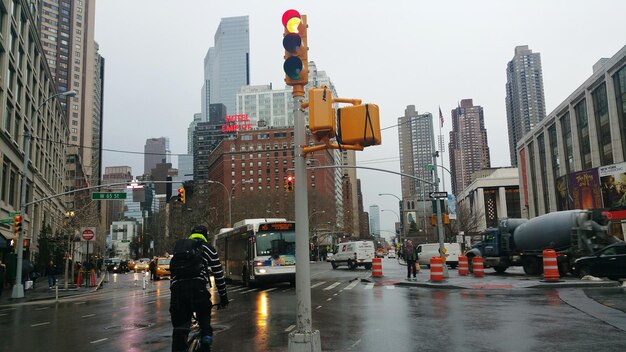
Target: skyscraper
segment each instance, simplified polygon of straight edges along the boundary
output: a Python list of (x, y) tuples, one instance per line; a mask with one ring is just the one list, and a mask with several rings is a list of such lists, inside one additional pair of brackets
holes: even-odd
[(466, 188), (472, 181), (472, 173), (478, 170), (490, 167), (490, 154), (487, 139), (487, 134), (484, 124), (483, 108), (480, 106), (473, 106), (473, 99), (463, 99), (458, 107), (451, 112), (452, 118), (453, 129), (450, 133), (449, 152), (451, 171), (452, 192), (456, 196)]
[(209, 48), (204, 60), (204, 82), (201, 93), (203, 118), (207, 121), (209, 113), (208, 109), (210, 104), (221, 103), (225, 105), (228, 113), (234, 114), (236, 106), (235, 101), (237, 93), (242, 86), (250, 84), (249, 59), (250, 46), (249, 41), (249, 20), (247, 15), (236, 17), (222, 18), (214, 37), (214, 46)]
[(541, 59), (539, 53), (534, 53), (529, 49), (527, 45), (516, 47), (514, 57), (507, 65), (506, 103), (510, 156), (512, 166), (517, 166), (517, 161), (516, 146), (518, 141), (546, 116), (542, 74)]
[(151, 138), (147, 139), (144, 149), (144, 175), (150, 175), (152, 169), (156, 167), (157, 164), (169, 162), (170, 155), (169, 138), (165, 137), (161, 137), (159, 138)]
[[(78, 94), (71, 98), (61, 100), (62, 106), (66, 109), (70, 128), (69, 143), (79, 147), (68, 147), (68, 169), (75, 177), (68, 181), (67, 187), (83, 187), (88, 183), (97, 182), (101, 176), (101, 162), (100, 157), (102, 118), (102, 97), (104, 70), (104, 61), (98, 53), (98, 47), (94, 39), (95, 17), (95, 0), (41, 0), (39, 4), (37, 19), (41, 41), (49, 67), (55, 79), (56, 87), (59, 92), (77, 90)], [(79, 174), (83, 179), (78, 179)]]
[(371, 236), (375, 238), (379, 238), (380, 236), (380, 215), (379, 206), (377, 205), (371, 205), (369, 208), (369, 222), (370, 226), (369, 227)]
[[(415, 176), (430, 182), (434, 182), (434, 175), (432, 171), (426, 169), (426, 165), (433, 164), (433, 154), (435, 151), (435, 143), (432, 113), (427, 113), (419, 114), (416, 110), (414, 105), (408, 105), (405, 111), (405, 115), (398, 118), (399, 150), (401, 172), (407, 174)], [(430, 192), (434, 191), (433, 185), (404, 177), (401, 178), (402, 194), (403, 199), (421, 200), (427, 197)]]

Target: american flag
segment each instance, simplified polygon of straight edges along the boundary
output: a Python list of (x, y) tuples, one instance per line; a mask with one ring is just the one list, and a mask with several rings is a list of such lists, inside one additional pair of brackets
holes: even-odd
[(442, 128), (444, 124), (444, 119), (440, 106), (439, 108), (439, 114), (440, 124), (440, 128)]

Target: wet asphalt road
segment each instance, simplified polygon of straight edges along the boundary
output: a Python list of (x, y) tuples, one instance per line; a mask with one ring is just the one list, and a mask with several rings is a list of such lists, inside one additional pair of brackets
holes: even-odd
[[(585, 289), (439, 290), (362, 282), (359, 278), (369, 274), (363, 269), (352, 271), (344, 269), (332, 270), (329, 263), (312, 263), (312, 307), (314, 328), (320, 329), (323, 351), (411, 351), (434, 350), (471, 351), (626, 351), (626, 331), (612, 326), (593, 314), (593, 306), (573, 306), (561, 297), (585, 293), (597, 300), (620, 305), (626, 298), (625, 289)], [(150, 283), (146, 291), (128, 275), (119, 275), (104, 290), (92, 295), (65, 299), (58, 303), (45, 301), (0, 308), (0, 351), (169, 351), (171, 330), (169, 320), (169, 281)], [(295, 326), (295, 289), (286, 284), (247, 289), (234, 284), (229, 286), (231, 303), (228, 310), (213, 312), (213, 325), (216, 330), (214, 351), (287, 351), (288, 334)], [(385, 259), (384, 265), (390, 271), (397, 262)], [(626, 323), (626, 313), (616, 316)]]

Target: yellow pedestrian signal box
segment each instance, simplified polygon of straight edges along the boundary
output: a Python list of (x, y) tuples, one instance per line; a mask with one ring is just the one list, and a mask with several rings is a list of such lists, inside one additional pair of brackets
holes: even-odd
[(337, 109), (337, 122), (338, 128), (337, 137), (339, 144), (356, 145), (364, 147), (381, 144), (381, 136), (379, 116), (379, 107), (375, 104), (362, 104), (358, 105), (344, 107)]
[(325, 85), (320, 88), (310, 88), (308, 94), (309, 124), (309, 128), (314, 137), (319, 141), (323, 139), (334, 138), (335, 136), (336, 126), (335, 111), (333, 107), (333, 99), (331, 91)]

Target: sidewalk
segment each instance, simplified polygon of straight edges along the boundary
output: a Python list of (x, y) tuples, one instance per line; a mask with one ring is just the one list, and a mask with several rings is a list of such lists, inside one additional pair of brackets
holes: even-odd
[(481, 278), (472, 275), (460, 276), (457, 269), (448, 269), (448, 277), (440, 282), (434, 282), (430, 280), (430, 270), (424, 266), (420, 268), (416, 280), (406, 280), (407, 267), (404, 265), (399, 264), (397, 260), (384, 258), (382, 262), (383, 264), (383, 277), (370, 277), (370, 280), (384, 284), (392, 284), (404, 286), (409, 286), (444, 289), (508, 289), (531, 288), (555, 288), (576, 287), (583, 288), (606, 287), (618, 287), (622, 284), (618, 281), (603, 279), (597, 279), (600, 281), (582, 280), (573, 276), (562, 277), (556, 282), (544, 282), (542, 276), (526, 276), (521, 268), (513, 267), (508, 269), (505, 273), (501, 274), (496, 273), (493, 269), (484, 269), (485, 276)]
[[(48, 287), (47, 279), (44, 277), (37, 280), (34, 289), (24, 290), (24, 298), (11, 298), (12, 292), (12, 288), (6, 288), (2, 291), (2, 295), (0, 297), (0, 306), (10, 305), (34, 301), (55, 299), (56, 295), (56, 290)], [(85, 287), (77, 288), (75, 284), (68, 284), (68, 290), (64, 290), (64, 280), (57, 280), (58, 290), (58, 297), (60, 298), (90, 293), (95, 290), (95, 287)]]

